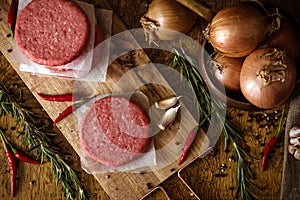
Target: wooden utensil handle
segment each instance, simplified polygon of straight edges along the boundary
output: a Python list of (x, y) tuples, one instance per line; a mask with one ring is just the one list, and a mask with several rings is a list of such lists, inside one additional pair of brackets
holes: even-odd
[(214, 15), (214, 14), (211, 9), (207, 8), (194, 0), (175, 0), (178, 2), (194, 12), (205, 19), (209, 22), (210, 22)]

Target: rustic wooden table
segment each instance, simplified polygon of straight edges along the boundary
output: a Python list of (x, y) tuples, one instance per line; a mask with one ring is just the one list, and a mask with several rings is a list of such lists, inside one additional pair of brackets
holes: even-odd
[[(232, 159), (231, 146), (225, 151), (223, 150), (224, 144), (224, 138), (221, 136), (217, 144), (211, 153), (203, 159), (198, 159), (183, 169), (182, 169), (180, 177), (175, 173), (158, 185), (164, 190), (157, 190), (145, 198), (148, 199), (166, 199), (164, 189), (171, 199), (196, 199), (196, 196), (191, 193), (191, 189), (202, 199), (230, 199), (239, 198), (236, 194), (236, 162)], [(275, 120), (270, 124), (266, 116), (273, 117), (275, 112), (280, 114), (282, 107), (271, 110), (256, 112), (252, 112), (244, 111), (233, 108), (229, 108), (227, 112), (228, 116), (244, 132), (243, 139), (240, 143), (253, 158), (250, 166), (254, 173), (255, 177), (253, 181), (260, 189), (255, 192), (260, 199), (278, 199), (280, 195), (283, 161), (283, 138), (275, 147), (272, 151), (269, 158), (267, 171), (261, 172), (261, 158), (264, 147), (275, 132), (279, 120)], [(1, 41), (0, 74), (0, 78), (10, 89), (15, 91), (21, 89), (26, 96), (26, 100), (31, 108), (47, 119), (51, 120), (56, 113), (50, 113), (50, 118), (44, 110), (42, 105), (37, 101), (32, 93), (32, 85), (28, 87), (20, 77), (24, 78), (23, 73), (17, 71), (11, 66), (15, 64), (11, 59), (11, 45), (6, 43), (10, 38), (6, 23), (7, 19), (7, 6), (10, 1), (4, 0), (0, 0), (0, 27)], [(35, 166), (28, 164), (18, 163), (17, 194), (14, 199), (62, 199), (64, 198), (56, 187), (54, 178), (51, 174), (48, 163), (41, 166)], [(109, 199), (109, 194), (106, 193), (94, 176), (88, 174), (81, 169), (79, 157), (59, 128), (53, 128), (58, 135), (56, 141), (60, 141), (63, 148), (68, 155), (68, 159), (81, 177), (84, 187), (89, 194), (93, 194), (90, 199)], [(139, 0), (135, 1), (117, 0), (111, 0), (109, 3), (116, 16), (118, 16), (128, 29), (137, 28), (141, 27), (139, 23), (139, 19), (146, 11), (151, 0)], [(2, 189), (0, 193), (1, 199), (10, 199), (10, 185), (9, 170), (4, 153), (4, 151), (0, 151), (0, 181)], [(287, 1), (265, 1), (279, 7), (300, 21), (300, 14), (297, 7), (299, 7), (296, 0)], [(15, 134), (17, 129), (14, 125), (13, 120), (10, 116), (0, 117), (0, 127)], [(148, 50), (145, 52), (153, 62), (169, 62), (169, 57), (165, 55), (161, 55), (154, 51)], [(228, 2), (224, 0), (220, 1), (207, 1), (207, 5), (216, 11), (225, 5), (240, 2), (236, 0)], [(197, 22), (191, 34), (193, 37), (204, 27), (205, 22), (202, 18), (198, 17)], [(93, 1), (91, 0), (86, 2), (97, 4), (101, 1)], [(16, 143), (21, 143), (17, 139)]]

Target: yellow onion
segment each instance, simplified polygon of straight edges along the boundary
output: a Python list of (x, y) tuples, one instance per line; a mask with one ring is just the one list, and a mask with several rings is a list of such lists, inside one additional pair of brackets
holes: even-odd
[(279, 30), (275, 31), (268, 37), (267, 38), (265, 42), (269, 47), (284, 49), (287, 53), (290, 56), (296, 61), (300, 61), (300, 28), (292, 21), (288, 19), (281, 20), (281, 24)]
[(294, 61), (284, 51), (279, 49), (266, 47), (262, 47), (254, 51), (247, 56), (243, 64), (240, 76), (240, 84), (241, 90), (246, 99), (251, 103), (256, 106), (260, 108), (266, 109), (273, 108), (280, 105), (286, 101), (292, 92), (296, 82), (296, 66)]
[(145, 31), (146, 39), (149, 43), (154, 42), (158, 39), (163, 40), (172, 40), (178, 37), (178, 34), (175, 32), (186, 33), (191, 29), (196, 20), (197, 15), (192, 11), (182, 5), (175, 0), (153, 0), (149, 7), (148, 11), (141, 17), (140, 22), (143, 27)]
[(234, 58), (220, 55), (218, 53), (214, 55), (213, 59), (210, 64), (211, 64), (211, 68), (214, 76), (217, 81), (222, 84), (227, 92), (232, 92), (236, 93), (240, 92), (240, 74), (244, 59), (245, 58)]
[(220, 10), (213, 18), (211, 22), (208, 26), (206, 31), (207, 37), (216, 51), (223, 55), (230, 57), (242, 57), (246, 56), (259, 46), (264, 40), (267, 34), (269, 29), (268, 24), (265, 17), (257, 10), (251, 6), (245, 5), (240, 4), (226, 7)]

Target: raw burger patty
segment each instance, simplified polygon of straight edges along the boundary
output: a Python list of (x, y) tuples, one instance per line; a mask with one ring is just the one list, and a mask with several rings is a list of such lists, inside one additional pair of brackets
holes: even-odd
[(93, 159), (105, 165), (112, 166), (119, 166), (125, 164), (139, 156), (147, 149), (150, 142), (150, 130), (149, 125), (150, 121), (147, 114), (145, 112), (140, 106), (122, 97), (109, 96), (98, 100), (84, 113), (79, 129), (80, 132), (81, 146), (86, 153)]
[[(101, 27), (97, 24), (95, 28), (95, 38), (94, 47), (95, 47), (99, 44), (104, 40), (104, 34)], [(75, 70), (69, 69), (60, 68), (56, 66), (46, 66), (44, 67), (52, 71), (53, 72), (58, 72), (73, 71)], [(97, 62), (96, 61), (99, 57), (100, 56), (95, 56), (92, 58), (96, 60), (94, 61), (93, 59), (93, 62)], [(94, 54), (96, 55), (100, 53), (99, 49), (96, 53), (94, 48)], [(75, 72), (76, 74), (76, 71)]]
[(15, 33), (15, 39), (18, 46), (23, 53), (30, 59), (38, 64), (50, 66), (56, 66), (63, 65), (72, 61), (82, 52), (88, 42), (90, 27), (88, 19), (84, 12), (76, 3), (66, 0), (33, 0), (21, 11), (17, 19)]

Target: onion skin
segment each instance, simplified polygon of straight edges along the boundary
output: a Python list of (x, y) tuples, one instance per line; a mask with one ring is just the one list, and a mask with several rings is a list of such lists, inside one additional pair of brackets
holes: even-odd
[(213, 59), (212, 64), (213, 72), (214, 76), (219, 83), (223, 84), (226, 91), (236, 93), (241, 92), (240, 87), (240, 74), (244, 59), (245, 58), (233, 58), (224, 56), (217, 54), (216, 54)]
[(266, 84), (264, 80), (258, 75), (261, 69), (272, 62), (267, 56), (262, 56), (273, 51), (274, 48), (263, 47), (256, 50), (246, 57), (242, 67), (240, 78), (240, 84), (241, 90), (246, 99), (251, 103), (257, 107), (264, 109), (268, 109), (276, 107), (286, 102), (292, 91), (296, 82), (296, 66), (294, 62), (291, 58), (287, 56), (285, 63), (287, 67), (285, 71), (285, 81), (274, 81)]
[[(192, 27), (196, 21), (197, 17), (196, 13), (195, 13), (182, 5), (175, 0), (153, 0), (149, 7), (148, 11), (145, 15), (141, 17), (140, 22), (144, 29), (146, 34), (150, 34), (149, 37), (150, 42), (157, 38), (161, 40), (172, 40), (177, 38), (178, 36), (175, 31), (182, 33), (187, 33)], [(174, 31), (166, 30), (170, 29)]]
[(266, 19), (259, 11), (252, 7), (247, 5), (233, 5), (222, 9), (215, 15), (210, 24), (208, 28), (209, 30), (209, 35), (208, 37), (212, 45), (216, 51), (225, 56), (232, 57), (242, 57), (246, 56), (258, 47), (264, 40), (269, 30), (268, 25)]
[(290, 57), (296, 61), (300, 61), (300, 28), (293, 22), (287, 19), (283, 19), (281, 23), (279, 30), (275, 31), (268, 37), (267, 38), (265, 42), (267, 46), (272, 47), (283, 49), (285, 50)]

